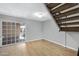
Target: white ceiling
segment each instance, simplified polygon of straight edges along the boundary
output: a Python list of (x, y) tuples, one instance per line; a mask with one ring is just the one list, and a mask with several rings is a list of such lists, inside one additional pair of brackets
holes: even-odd
[[(0, 3), (0, 14), (2, 14), (12, 16), (25, 18), (30, 20), (31, 19), (32, 20), (45, 21), (50, 19), (51, 17), (44, 4), (40, 3)], [(39, 14), (37, 13), (42, 13), (43, 16), (41, 17), (37, 17), (39, 16), (34, 14)]]

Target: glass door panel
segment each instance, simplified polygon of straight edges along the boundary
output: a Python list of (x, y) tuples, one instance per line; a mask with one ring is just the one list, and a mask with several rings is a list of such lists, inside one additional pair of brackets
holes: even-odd
[(20, 24), (21, 23), (8, 22), (2, 22), (2, 45), (10, 44), (18, 42), (21, 42), (25, 40), (25, 26)]

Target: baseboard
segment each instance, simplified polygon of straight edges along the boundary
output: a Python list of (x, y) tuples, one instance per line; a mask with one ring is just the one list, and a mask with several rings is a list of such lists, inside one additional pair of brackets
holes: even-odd
[(43, 40), (41, 39), (31, 39), (33, 40), (29, 39), (31, 40), (25, 41), (28, 42), (39, 40)]
[(49, 39), (43, 39), (53, 43), (60, 45), (67, 48), (71, 49), (75, 51), (76, 51), (78, 50), (69, 46), (65, 46), (64, 44), (59, 43), (55, 41), (47, 40)]
[(78, 50), (69, 46), (66, 46), (66, 47), (75, 51), (79, 51)]
[(65, 46), (64, 44), (59, 43), (55, 41), (53, 41), (46, 39), (33, 39), (28, 41), (29, 42), (39, 40), (46, 40), (53, 43), (60, 45), (67, 48), (71, 49), (75, 51), (76, 51), (78, 50), (69, 46)]
[(47, 39), (43, 39), (53, 43), (60, 45), (64, 47), (65, 47), (65, 45), (57, 42), (56, 41), (52, 41)]

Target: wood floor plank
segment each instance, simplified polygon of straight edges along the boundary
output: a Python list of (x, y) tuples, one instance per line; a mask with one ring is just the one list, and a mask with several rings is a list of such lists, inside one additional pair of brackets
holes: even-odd
[(25, 43), (14, 44), (14, 45), (0, 48), (0, 55), (2, 55), (5, 56), (3, 55), (10, 56), (76, 56), (77, 54), (77, 52), (71, 49), (66, 48), (60, 45), (50, 42), (46, 40), (35, 40), (37, 41), (33, 41)]

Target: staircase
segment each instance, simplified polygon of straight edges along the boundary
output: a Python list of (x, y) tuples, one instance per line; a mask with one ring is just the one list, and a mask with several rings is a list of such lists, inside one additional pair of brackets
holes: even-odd
[(61, 31), (65, 31), (74, 32), (78, 32), (79, 30), (79, 4), (77, 3), (47, 3), (45, 4), (51, 14), (55, 20), (60, 30)]

